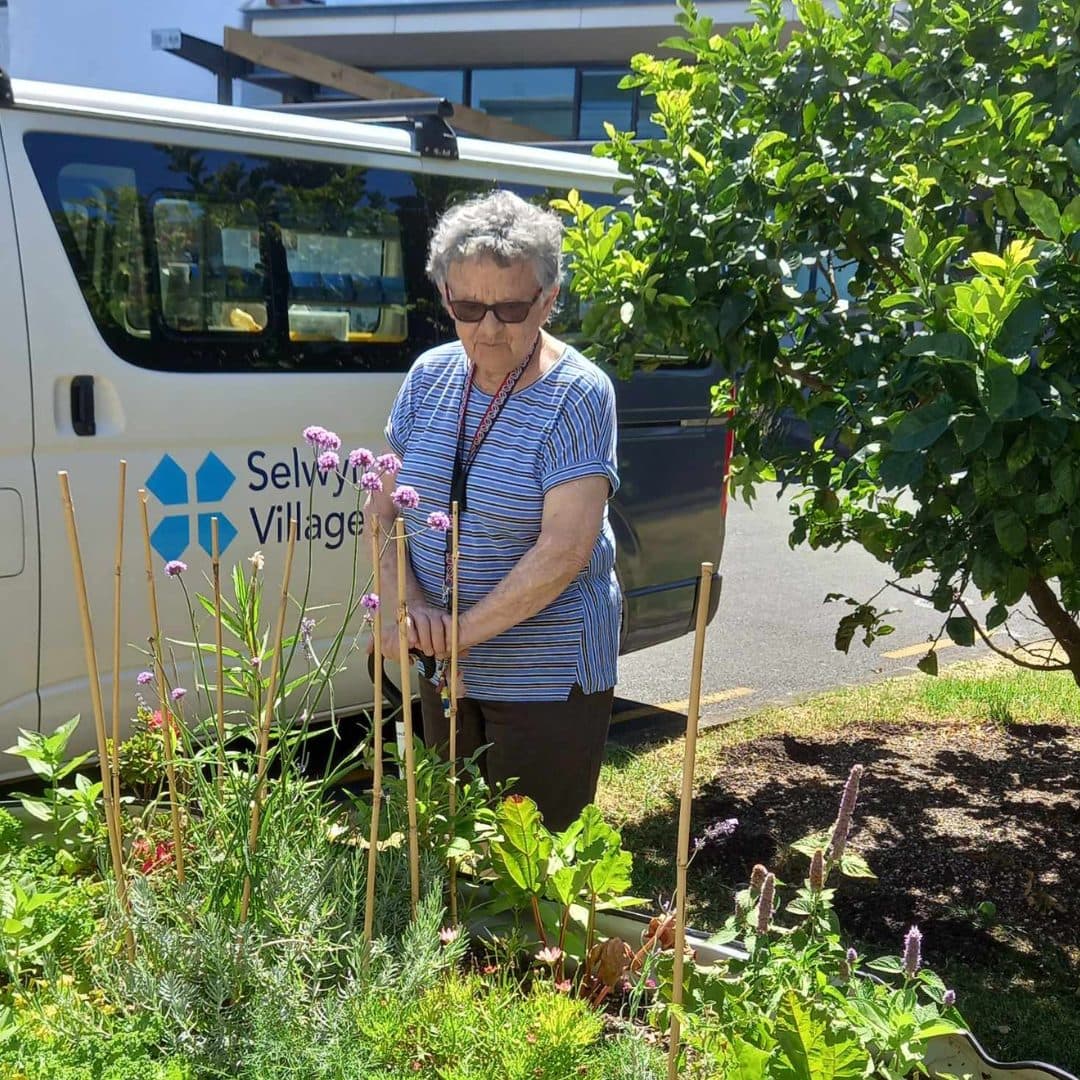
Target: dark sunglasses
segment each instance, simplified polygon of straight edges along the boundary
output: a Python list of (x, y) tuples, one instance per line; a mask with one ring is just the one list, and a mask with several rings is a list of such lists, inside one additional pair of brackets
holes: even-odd
[(518, 300), (498, 302), (490, 305), (471, 300), (452, 300), (448, 288), (444, 288), (447, 305), (456, 321), (467, 323), (479, 323), (484, 319), (488, 311), (492, 312), (498, 321), (505, 324), (519, 324), (525, 321), (537, 300), (544, 291), (541, 287), (529, 301)]

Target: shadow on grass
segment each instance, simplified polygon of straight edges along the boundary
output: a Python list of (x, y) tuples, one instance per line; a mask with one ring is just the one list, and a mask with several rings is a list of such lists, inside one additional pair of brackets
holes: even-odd
[[(879, 881), (844, 880), (836, 898), (843, 931), (868, 955), (899, 954), (905, 930), (914, 922), (923, 931), (925, 961), (956, 986), (967, 1021), (992, 1054), (1004, 1058), (1037, 1058), (1080, 1072), (1080, 731), (1057, 725), (1018, 725), (938, 728), (883, 725), (810, 740), (779, 734), (730, 748), (718, 773), (703, 785), (694, 802), (693, 835), (713, 821), (736, 817), (740, 826), (729, 840), (704, 846), (690, 868), (691, 921), (702, 930), (720, 926), (731, 910), (734, 892), (746, 883), (753, 865), (762, 862), (790, 884), (802, 882), (807, 860), (789, 851), (789, 843), (831, 825), (850, 766), (860, 762), (866, 768), (850, 844), (877, 872)], [(622, 826), (624, 843), (635, 853), (635, 889), (640, 896), (671, 892), (678, 807), (673, 793), (661, 807)]]

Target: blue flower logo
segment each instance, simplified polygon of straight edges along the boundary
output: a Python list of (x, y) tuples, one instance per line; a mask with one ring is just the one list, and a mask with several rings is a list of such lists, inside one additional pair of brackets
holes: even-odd
[(188, 474), (171, 455), (165, 454), (148, 477), (146, 487), (165, 508), (186, 507), (183, 512), (168, 513), (151, 533), (151, 546), (166, 561), (180, 558), (190, 545), (194, 518), (199, 545), (208, 555), (212, 554), (211, 520), (216, 516), (219, 523), (219, 548), (222, 553), (237, 535), (237, 530), (228, 517), (218, 510), (202, 509), (207, 505), (221, 502), (235, 482), (236, 476), (214, 452), (208, 452), (195, 473), (195, 507), (190, 502)]

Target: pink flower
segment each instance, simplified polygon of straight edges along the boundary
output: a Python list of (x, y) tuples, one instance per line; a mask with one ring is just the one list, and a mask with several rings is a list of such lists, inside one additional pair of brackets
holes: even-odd
[(434, 530), (444, 532), (448, 531), (451, 527), (451, 519), (447, 514), (441, 511), (435, 511), (428, 516), (427, 521), (427, 525)]
[(570, 979), (565, 979), (556, 983), (555, 984), (555, 989), (560, 993), (569, 994), (572, 989), (572, 983)]
[(955, 1005), (956, 997), (955, 991), (947, 988), (943, 996), (943, 1004), (947, 1007), (952, 1007)]
[(397, 475), (402, 466), (401, 459), (396, 455), (392, 453), (378, 456), (375, 463), (380, 471), (393, 475)]
[(363, 607), (373, 612), (378, 610), (380, 605), (380, 599), (378, 595), (374, 593), (369, 593), (362, 596), (360, 602)]
[(336, 451), (340, 449), (341, 439), (337, 434), (320, 426), (310, 426), (303, 431), (304, 439), (315, 448), (326, 451)]
[(348, 456), (348, 464), (350, 468), (357, 469), (368, 469), (375, 461), (375, 455), (369, 450), (365, 448), (357, 448), (350, 452)]
[(165, 564), (164, 571), (167, 576), (174, 577), (186, 572), (188, 568), (187, 564), (180, 560), (170, 560)]
[(340, 459), (337, 453), (330, 451), (325, 451), (318, 456), (317, 463), (317, 467), (320, 473), (324, 475), (332, 471), (337, 471), (340, 467)]
[(448, 945), (454, 942), (460, 936), (460, 928), (455, 926), (453, 927), (444, 927), (440, 929), (439, 934), (440, 941), (443, 946)]
[(409, 486), (400, 486), (394, 490), (391, 497), (393, 504), (400, 510), (416, 508), (420, 502), (420, 495), (415, 489)]
[(914, 978), (921, 965), (921, 950), (922, 934), (914, 924), (909, 930), (904, 941), (903, 967), (905, 975), (910, 978)]
[(138, 685), (143, 686), (147, 685), (153, 682), (154, 677), (152, 671), (143, 671), (138, 674), (136, 681)]
[(180, 701), (187, 693), (186, 689), (182, 687), (176, 687), (170, 692), (170, 696), (173, 701), (176, 702)]
[(542, 949), (536, 954), (536, 959), (541, 963), (552, 967), (559, 962), (563, 955), (563, 951), (556, 946), (550, 946)]

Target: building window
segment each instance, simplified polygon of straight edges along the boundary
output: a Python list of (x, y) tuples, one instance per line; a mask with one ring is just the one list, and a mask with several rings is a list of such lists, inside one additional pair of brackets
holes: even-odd
[(575, 138), (575, 89), (576, 73), (574, 68), (519, 68), (515, 69), (476, 69), (471, 74), (471, 106), (487, 113), (552, 135), (560, 139), (571, 140)]
[(420, 92), (422, 96), (445, 98), (454, 103), (464, 103), (464, 70), (418, 70), (396, 69), (394, 70), (379, 70), (374, 73), (384, 78), (409, 86)]
[(603, 124), (608, 121), (619, 131), (631, 130), (633, 120), (634, 92), (617, 88), (626, 71), (598, 70), (582, 70), (581, 77), (579, 123), (578, 139), (591, 141), (607, 139)]

